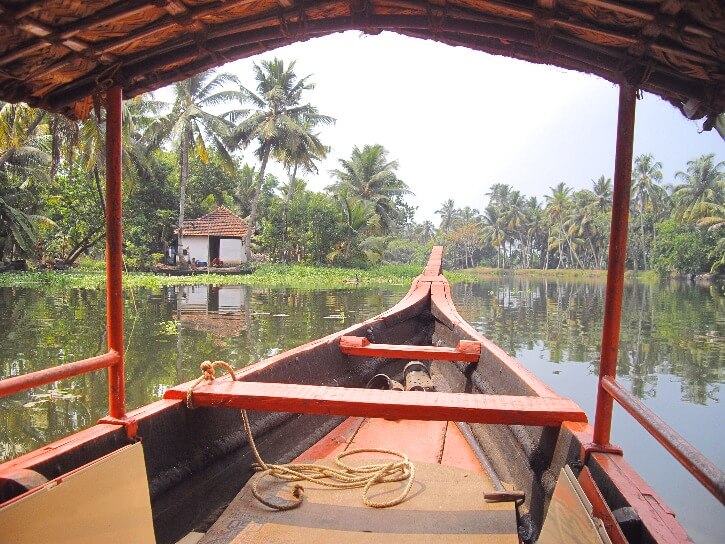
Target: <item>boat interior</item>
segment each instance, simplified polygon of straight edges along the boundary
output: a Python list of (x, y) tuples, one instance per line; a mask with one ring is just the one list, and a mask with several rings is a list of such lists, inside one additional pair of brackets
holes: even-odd
[[(621, 478), (636, 482), (637, 496), (655, 497), (653, 510), (668, 510), (618, 454), (585, 452), (591, 430), (584, 412), (573, 401), (560, 397), (462, 319), (455, 310), (442, 269), (443, 249), (435, 248), (427, 266), (400, 303), (379, 316), (235, 372), (207, 363), (204, 377), (167, 390), (164, 399), (128, 414), (131, 425), (101, 424), (0, 466), (4, 505), (0, 512), (2, 532), (29, 525), (16, 522), (38, 510), (32, 501), (49, 499), (41, 490), (61, 489), (70, 476), (124, 454), (136, 444), (142, 484), (126, 513), (118, 500), (113, 514), (127, 530), (129, 517), (147, 520), (146, 541), (134, 532), (133, 541), (180, 542), (336, 542), (343, 538), (370, 543), (384, 537), (405, 543), (429, 534), (444, 542), (557, 542), (574, 527), (586, 526), (597, 542), (647, 541), (652, 522), (631, 515), (633, 498), (620, 495)], [(342, 461), (352, 466), (390, 463), (404, 455), (414, 466), (415, 478), (403, 501), (388, 508), (368, 507), (363, 496), (376, 503), (393, 500), (402, 493), (407, 480), (382, 481), (366, 489), (329, 489), (314, 481), (303, 481), (301, 497), (296, 496), (295, 483), (255, 473), (256, 454), (266, 463), (319, 463), (336, 466), (338, 455), (361, 449)], [(572, 525), (569, 506), (559, 509), (567, 515), (549, 517), (562, 485), (570, 486), (568, 501), (578, 504), (582, 519)], [(59, 517), (57, 528), (47, 519), (39, 530), (71, 535), (74, 542), (85, 541), (68, 526), (73, 515)], [(279, 511), (257, 500), (250, 488), (261, 475), (261, 494), (276, 504), (300, 507)], [(84, 511), (97, 512), (95, 496), (84, 490)], [(36, 535), (19, 532), (12, 542), (32, 542)], [(249, 433), (245, 429), (240, 410), (248, 411)], [(665, 517), (675, 535), (678, 525)], [(81, 502), (60, 497), (62, 504)], [(97, 520), (108, 523), (101, 512)]]

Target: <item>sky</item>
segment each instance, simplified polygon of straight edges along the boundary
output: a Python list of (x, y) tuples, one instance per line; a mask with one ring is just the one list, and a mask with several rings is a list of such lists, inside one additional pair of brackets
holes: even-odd
[[(559, 181), (577, 189), (590, 187), (594, 179), (613, 176), (618, 88), (610, 82), (593, 76), (385, 32), (374, 36), (352, 31), (289, 45), (267, 53), (224, 65), (220, 70), (236, 74), (245, 86), (254, 90), (253, 63), (276, 57), (289, 62), (296, 59), (295, 72), (316, 84), (305, 100), (318, 107), (320, 112), (336, 118), (336, 125), (320, 128), (321, 140), (332, 148), (328, 158), (320, 163), (318, 176), (307, 175), (308, 189), (322, 190), (334, 181), (328, 171), (338, 167), (340, 158), (348, 158), (354, 145), (381, 144), (389, 151), (389, 159), (399, 162), (398, 177), (407, 183), (414, 194), (406, 200), (417, 208), (416, 221), (441, 221), (435, 212), (449, 197), (460, 207), (469, 206), (482, 210), (488, 201), (486, 194), (493, 183), (507, 183), (524, 194), (541, 198)], [(664, 183), (673, 183), (675, 172), (686, 169), (688, 160), (714, 152), (718, 161), (725, 160), (725, 143), (715, 131), (700, 133), (702, 121), (691, 121), (661, 98), (646, 93), (637, 103), (634, 154), (651, 153), (663, 164)], [(273, 166), (269, 169), (285, 182), (283, 169)], [(155, 96), (169, 101), (169, 91), (161, 90)], [(251, 148), (244, 153), (244, 160), (254, 162)]]

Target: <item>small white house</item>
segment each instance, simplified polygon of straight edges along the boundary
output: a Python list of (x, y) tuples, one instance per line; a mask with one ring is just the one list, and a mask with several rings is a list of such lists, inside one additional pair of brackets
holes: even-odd
[[(247, 223), (240, 217), (224, 206), (220, 206), (212, 212), (196, 219), (184, 221), (183, 230), (183, 248), (180, 248), (180, 257), (186, 259), (189, 263), (193, 260), (211, 266), (215, 259), (221, 260), (224, 266), (235, 266), (245, 262), (245, 253), (243, 245), (243, 240), (247, 230)], [(184, 256), (182, 249), (187, 251)]]

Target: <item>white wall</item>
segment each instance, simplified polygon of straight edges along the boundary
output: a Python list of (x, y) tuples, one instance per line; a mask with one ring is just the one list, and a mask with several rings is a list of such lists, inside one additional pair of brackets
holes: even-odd
[(241, 286), (221, 286), (219, 289), (219, 312), (239, 312), (241, 309), (245, 298), (246, 288), (242, 288)]
[(243, 262), (242, 239), (220, 239), (220, 259), (224, 262), (224, 266), (235, 266)]
[(179, 286), (178, 308), (183, 311), (197, 311), (201, 310), (206, 311), (208, 304), (208, 285), (197, 285), (195, 286)]
[(184, 245), (187, 250), (188, 248), (188, 255), (184, 256), (190, 261), (193, 257), (198, 261), (204, 261), (208, 263), (208, 255), (209, 251), (208, 244), (208, 236), (184, 236)]

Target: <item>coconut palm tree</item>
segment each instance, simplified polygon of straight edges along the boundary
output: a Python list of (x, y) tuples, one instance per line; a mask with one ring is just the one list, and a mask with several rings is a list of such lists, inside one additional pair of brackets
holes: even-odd
[(572, 189), (568, 187), (562, 182), (551, 188), (551, 195), (545, 195), (546, 202), (546, 213), (549, 224), (549, 233), (548, 250), (557, 249), (559, 258), (557, 268), (561, 268), (564, 251), (563, 248), (565, 244), (569, 243), (568, 235), (566, 231), (566, 224), (569, 218), (571, 203), (570, 194)]
[(47, 179), (50, 160), (50, 139), (47, 129), (47, 117), (44, 111), (31, 108), (24, 104), (0, 103), (0, 260), (6, 253), (12, 256), (16, 247), (25, 253), (30, 252), (37, 238), (37, 224), (41, 221), (50, 222), (47, 218), (29, 213), (21, 203), (25, 189), (33, 180)]
[(645, 213), (657, 210), (666, 198), (666, 193), (663, 187), (658, 184), (662, 179), (662, 163), (654, 160), (653, 154), (644, 154), (635, 157), (632, 173), (632, 200), (635, 206), (635, 210), (639, 218), (641, 245), (641, 254), (643, 269), (647, 270), (647, 249), (645, 227)]
[(592, 180), (593, 186), (592, 190), (596, 198), (595, 203), (598, 210), (603, 211), (608, 211), (611, 209), (613, 193), (613, 184), (611, 178), (605, 178), (605, 176), (601, 176), (596, 180)]
[[(502, 264), (501, 259), (501, 249), (506, 237), (506, 232), (504, 226), (506, 222), (495, 206), (489, 205), (484, 211), (482, 216), (483, 228), (483, 236), (484, 240), (497, 250), (497, 268), (500, 268)], [(505, 259), (503, 264), (505, 265)]]
[(397, 161), (387, 161), (387, 150), (380, 144), (365, 145), (362, 150), (357, 146), (353, 148), (350, 159), (339, 159), (341, 169), (336, 169), (330, 172), (338, 181), (327, 189), (334, 193), (348, 192), (373, 205), (377, 220), (376, 234), (386, 235), (392, 232), (401, 216), (396, 200), (408, 194), (412, 194), (407, 185), (397, 177), (396, 172), (398, 165)]
[(47, 177), (46, 166), (50, 163), (49, 140), (45, 121), (46, 115), (43, 110), (35, 109), (23, 104), (12, 104), (0, 102), (0, 171), (7, 173), (10, 169), (14, 169), (22, 176), (36, 175)]
[(276, 58), (270, 61), (263, 61), (253, 66), (257, 83), (255, 92), (241, 85), (239, 97), (243, 105), (249, 104), (253, 107), (251, 113), (241, 121), (234, 131), (232, 141), (246, 146), (255, 141), (258, 146), (255, 153), (260, 163), (260, 167), (251, 204), (248, 227), (244, 242), (247, 259), (251, 256), (250, 241), (256, 224), (258, 203), (261, 192), (262, 183), (270, 156), (285, 157), (292, 161), (302, 161), (302, 150), (309, 154), (308, 161), (313, 162), (312, 155), (319, 156), (323, 147), (311, 129), (316, 126), (335, 123), (333, 118), (320, 114), (316, 107), (302, 102), (304, 92), (313, 89), (314, 85), (309, 81), (310, 75), (300, 78), (296, 74), (294, 60), (286, 67), (284, 61)]
[(174, 85), (174, 98), (170, 112), (154, 121), (145, 133), (144, 140), (148, 145), (156, 145), (169, 137), (178, 153), (180, 167), (179, 186), (178, 247), (183, 248), (183, 228), (187, 182), (189, 174), (189, 154), (194, 153), (204, 164), (209, 161), (209, 148), (214, 150), (230, 173), (234, 171), (234, 163), (224, 142), (231, 137), (232, 122), (226, 118), (227, 114), (215, 115), (206, 110), (240, 99), (237, 91), (224, 89), (229, 85), (239, 83), (238, 79), (231, 74), (206, 71)]
[(434, 239), (436, 232), (434, 224), (431, 221), (427, 220), (420, 225), (420, 242), (424, 244), (429, 242)]
[(677, 179), (684, 180), (683, 184), (675, 186), (673, 193), (673, 198), (675, 202), (675, 213), (677, 218), (686, 221), (695, 222), (710, 215), (709, 211), (712, 207), (725, 203), (725, 176), (722, 170), (725, 165), (725, 161), (714, 163), (715, 154), (707, 154), (687, 162), (687, 172), (678, 171), (675, 175)]
[(322, 143), (319, 137), (319, 133), (314, 132), (313, 119), (304, 119), (301, 124), (302, 131), (292, 133), (285, 147), (276, 150), (276, 158), (282, 162), (288, 173), (289, 182), (285, 185), (283, 219), (284, 224), (282, 231), (283, 262), (287, 261), (286, 241), (287, 233), (287, 220), (289, 204), (301, 181), (297, 179), (297, 172), (300, 166), (305, 173), (318, 174), (318, 169), (316, 163), (326, 157), (330, 149)]
[(356, 250), (359, 250), (361, 242), (365, 239), (365, 233), (370, 228), (370, 223), (376, 220), (374, 208), (373, 204), (343, 190), (337, 193), (333, 197), (344, 218), (344, 241), (333, 249), (328, 255), (329, 262), (333, 262), (340, 257), (347, 259), (351, 257)]
[(441, 216), (441, 221), (439, 227), (439, 231), (443, 233), (447, 232), (453, 229), (458, 213), (453, 199), (449, 199), (442, 203), (439, 209), (434, 213)]

